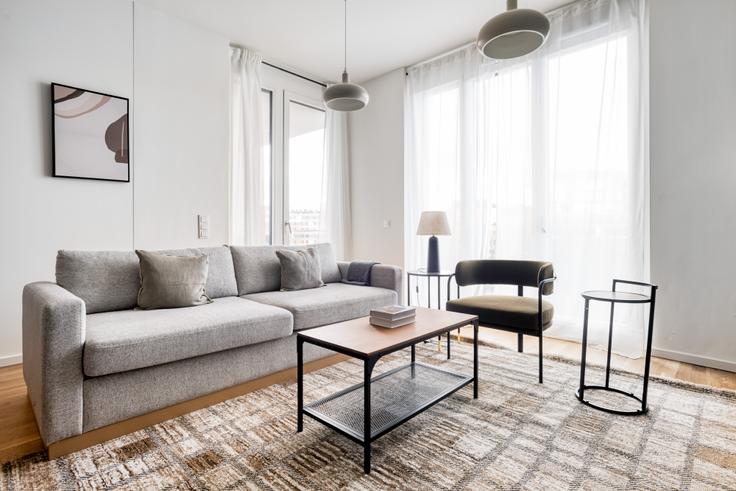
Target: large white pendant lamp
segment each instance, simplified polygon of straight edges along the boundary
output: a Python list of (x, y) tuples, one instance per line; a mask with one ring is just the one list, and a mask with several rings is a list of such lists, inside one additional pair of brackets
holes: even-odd
[(351, 111), (360, 110), (368, 104), (369, 100), (369, 94), (362, 86), (349, 82), (349, 76), (347, 72), (347, 0), (344, 0), (345, 17), (344, 36), (344, 70), (342, 74), (342, 82), (330, 86), (324, 91), (323, 100), (328, 108), (339, 111)]
[(495, 59), (505, 59), (514, 58), (526, 55), (534, 51), (543, 45), (548, 35), (550, 26), (548, 18), (541, 12), (531, 9), (517, 9), (517, 0), (507, 0), (507, 11), (492, 18), (481, 29), (477, 38), (477, 47), (484, 56)]

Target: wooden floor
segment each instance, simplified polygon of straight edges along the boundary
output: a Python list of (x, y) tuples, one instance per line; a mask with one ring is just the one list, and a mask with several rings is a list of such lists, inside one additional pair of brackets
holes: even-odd
[[(0, 463), (39, 451), (43, 449), (24, 384), (21, 365), (0, 368)], [(654, 357), (652, 360), (651, 375), (672, 378), (694, 383), (736, 390), (736, 373), (729, 372)], [(581, 349), (580, 343), (545, 338), (544, 345), (545, 354), (579, 361)], [(516, 350), (517, 338), (515, 334), (481, 327), (480, 336), (482, 340), (498, 346)], [(612, 355), (612, 367), (639, 373), (643, 372), (643, 359), (634, 360), (617, 355)], [(589, 364), (605, 365), (605, 351), (590, 347), (587, 355)], [(525, 337), (525, 353), (537, 353), (537, 338)], [(472, 338), (472, 328), (465, 328), (461, 334), (464, 338)]]

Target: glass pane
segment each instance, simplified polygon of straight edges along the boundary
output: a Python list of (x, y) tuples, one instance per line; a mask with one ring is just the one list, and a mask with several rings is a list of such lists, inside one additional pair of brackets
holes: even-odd
[(291, 228), (289, 243), (299, 245), (314, 243), (318, 240), (322, 189), (323, 145), (325, 121), (324, 111), (289, 100), (289, 153), (288, 172), (289, 186), (288, 195), (289, 211), (288, 218)]
[(272, 244), (272, 146), (272, 128), (271, 124), (272, 118), (272, 91), (262, 90), (263, 116), (263, 125), (266, 136), (266, 144), (264, 148), (262, 165), (263, 165), (264, 192), (265, 226), (266, 235), (265, 240), (266, 244)]

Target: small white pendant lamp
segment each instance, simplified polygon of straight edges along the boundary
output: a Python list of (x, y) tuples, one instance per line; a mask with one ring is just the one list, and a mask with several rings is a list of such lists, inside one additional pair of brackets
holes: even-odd
[(481, 29), (477, 38), (477, 47), (484, 56), (495, 59), (506, 59), (519, 57), (531, 53), (543, 45), (547, 38), (550, 26), (548, 18), (541, 12), (531, 9), (517, 9), (517, 0), (507, 0), (507, 10), (489, 20)]
[(344, 45), (344, 70), (342, 74), (342, 82), (330, 86), (324, 91), (323, 100), (328, 108), (339, 111), (351, 111), (360, 110), (368, 104), (369, 100), (369, 95), (367, 91), (359, 85), (350, 82), (347, 67), (347, 0), (344, 0), (345, 8)]

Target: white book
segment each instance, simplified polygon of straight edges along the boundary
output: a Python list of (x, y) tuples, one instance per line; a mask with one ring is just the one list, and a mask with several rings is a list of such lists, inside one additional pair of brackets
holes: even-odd
[(370, 316), (390, 320), (396, 320), (414, 316), (416, 312), (416, 307), (411, 307), (396, 305), (374, 309), (370, 311)]
[(394, 328), (410, 324), (415, 321), (415, 316), (414, 315), (396, 320), (389, 320), (377, 317), (370, 316), (370, 323), (377, 326), (381, 327), (390, 328)]

